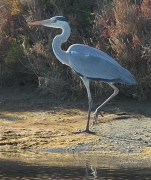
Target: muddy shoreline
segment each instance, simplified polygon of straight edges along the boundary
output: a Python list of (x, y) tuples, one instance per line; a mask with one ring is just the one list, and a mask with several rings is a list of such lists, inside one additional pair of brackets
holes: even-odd
[[(102, 110), (104, 117), (99, 116), (98, 124), (90, 128), (95, 134), (80, 133), (78, 134), (73, 133), (85, 128), (87, 113), (87, 99), (72, 101), (68, 100), (67, 102), (49, 98), (47, 98), (43, 95), (40, 95), (38, 91), (14, 90), (0, 88), (0, 130), (0, 150), (1, 152), (13, 150), (25, 151), (30, 150), (35, 150), (40, 152), (65, 153), (98, 152), (113, 154), (123, 154), (123, 156), (138, 155), (141, 157), (150, 157), (151, 153), (151, 110), (150, 112), (151, 103), (149, 100), (140, 102), (133, 99), (115, 99), (105, 107)], [(99, 101), (94, 105), (97, 106)]]

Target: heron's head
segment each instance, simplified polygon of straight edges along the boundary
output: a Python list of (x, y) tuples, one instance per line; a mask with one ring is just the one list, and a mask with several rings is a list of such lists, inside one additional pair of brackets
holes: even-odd
[(53, 17), (49, 19), (39, 21), (31, 22), (28, 24), (34, 26), (39, 25), (48, 26), (46, 27), (60, 28), (64, 27), (64, 25), (68, 24), (68, 21), (62, 16), (57, 16)]

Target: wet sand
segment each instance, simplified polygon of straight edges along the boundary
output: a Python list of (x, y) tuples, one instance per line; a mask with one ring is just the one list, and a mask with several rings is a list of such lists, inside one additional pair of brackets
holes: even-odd
[[(79, 133), (74, 133), (84, 129), (85, 129), (87, 114), (87, 110), (88, 106), (86, 97), (84, 100), (78, 99), (75, 101), (71, 99), (64, 101), (58, 100), (48, 95), (42, 94), (37, 91), (27, 90), (17, 90), (0, 88), (0, 152), (11, 151), (28, 151), (26, 150), (34, 151), (62, 153), (67, 152), (72, 153), (91, 152), (102, 153), (110, 155), (134, 156), (138, 157), (142, 159), (150, 158), (151, 152), (151, 113), (150, 109), (151, 105), (151, 101), (142, 101), (140, 102), (134, 99), (126, 99), (116, 98), (105, 107), (102, 110), (104, 117), (100, 115), (98, 118), (98, 123), (90, 128), (95, 134)], [(102, 100), (95, 102), (94, 107), (97, 107)], [(93, 113), (91, 118), (93, 120)]]

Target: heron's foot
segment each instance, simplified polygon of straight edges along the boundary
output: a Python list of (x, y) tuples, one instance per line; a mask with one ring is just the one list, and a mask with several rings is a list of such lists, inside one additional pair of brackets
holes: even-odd
[(102, 113), (100, 111), (101, 116), (104, 117)]
[(92, 124), (92, 126), (96, 124), (97, 124), (98, 113), (94, 113), (94, 118)]
[(86, 133), (91, 134), (95, 134), (95, 132), (88, 130), (90, 129), (86, 129), (84, 130), (79, 130), (76, 132), (72, 132), (75, 134)]
[[(95, 114), (94, 112), (94, 117), (93, 121), (92, 126), (96, 124), (97, 124), (98, 115), (97, 111)], [(104, 117), (102, 113), (100, 112), (99, 112), (102, 117)]]

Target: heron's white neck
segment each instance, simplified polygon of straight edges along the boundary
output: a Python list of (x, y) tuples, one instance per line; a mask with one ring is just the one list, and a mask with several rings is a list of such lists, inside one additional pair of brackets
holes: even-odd
[(71, 31), (70, 27), (67, 23), (62, 29), (62, 34), (56, 36), (53, 41), (52, 44), (53, 51), (58, 60), (63, 64), (65, 64), (69, 66), (67, 55), (66, 51), (63, 51), (61, 48), (61, 44), (65, 42), (66, 42), (70, 35)]

